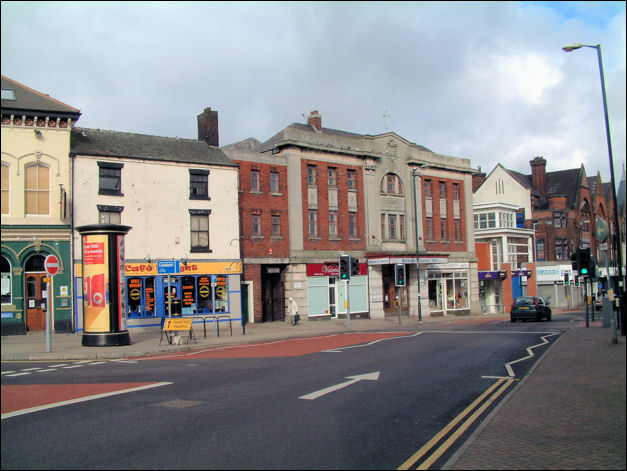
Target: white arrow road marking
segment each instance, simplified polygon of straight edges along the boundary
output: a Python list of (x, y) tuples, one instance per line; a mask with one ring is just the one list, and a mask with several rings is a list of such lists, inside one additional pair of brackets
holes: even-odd
[(346, 377), (350, 381), (348, 381), (316, 391), (303, 396), (300, 396), (299, 399), (313, 400), (327, 394), (343, 388), (362, 380), (378, 380), (379, 376), (379, 371), (365, 374)]

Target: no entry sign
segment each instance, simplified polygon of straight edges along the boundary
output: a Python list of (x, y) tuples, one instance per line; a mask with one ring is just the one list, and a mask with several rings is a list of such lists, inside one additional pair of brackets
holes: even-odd
[(58, 258), (54, 255), (50, 254), (45, 259), (44, 266), (47, 273), (52, 276), (53, 275), (57, 274), (59, 270), (59, 262)]

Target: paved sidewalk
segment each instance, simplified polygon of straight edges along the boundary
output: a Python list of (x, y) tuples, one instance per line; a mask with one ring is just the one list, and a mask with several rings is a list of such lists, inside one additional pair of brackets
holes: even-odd
[[(626, 469), (626, 360), (625, 337), (619, 335), (617, 344), (611, 342), (611, 329), (601, 327), (601, 322), (591, 322), (588, 329), (583, 321), (577, 322), (551, 346), (525, 378), (521, 380), (452, 457), (443, 465), (443, 469)], [(397, 318), (382, 320), (352, 319), (348, 328), (345, 320), (305, 321), (294, 327), (284, 322), (246, 325), (245, 334), (242, 327), (233, 325), (233, 336), (226, 322), (220, 325), (220, 337), (216, 336), (213, 325), (207, 324), (207, 335), (205, 339), (202, 324), (193, 326), (198, 344), (170, 345), (164, 341), (159, 345), (160, 331), (130, 332), (131, 345), (114, 347), (82, 347), (80, 334), (53, 334), (51, 338), (52, 352), (46, 352), (46, 340), (43, 332), (2, 337), (2, 361), (19, 360), (76, 360), (121, 358), (247, 343), (253, 343), (357, 331), (396, 331), (420, 329), (420, 326), (445, 322), (465, 322), (506, 319), (503, 315), (425, 318), (423, 323), (404, 317), (400, 326)]]
[(582, 321), (558, 339), (530, 372), (492, 413), (454, 456), (444, 465), (443, 469), (465, 470), (474, 469), (511, 469), (534, 470), (541, 469), (592, 470), (626, 470), (626, 337), (618, 335), (618, 344), (611, 343), (611, 329), (602, 327), (600, 322), (591, 322), (588, 329)]

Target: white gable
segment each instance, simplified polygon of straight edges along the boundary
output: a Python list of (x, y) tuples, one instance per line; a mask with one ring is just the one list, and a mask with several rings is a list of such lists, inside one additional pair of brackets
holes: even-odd
[(526, 188), (506, 171), (499, 163), (488, 176), (481, 186), (476, 191), (473, 195), (473, 206), (482, 205), (496, 204), (500, 203), (511, 204), (519, 208), (525, 208), (525, 218), (531, 218), (531, 205), (530, 190)]

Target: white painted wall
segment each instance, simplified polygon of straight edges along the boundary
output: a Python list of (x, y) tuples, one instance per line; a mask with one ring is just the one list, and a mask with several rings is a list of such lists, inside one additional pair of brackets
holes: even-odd
[[(124, 206), (120, 223), (132, 227), (125, 239), (127, 260), (142, 260), (148, 255), (152, 260), (186, 258), (204, 260), (226, 260), (239, 259), (239, 223), (237, 181), (237, 168), (163, 162), (101, 158), (77, 156), (75, 162), (74, 187), (75, 226), (99, 223), (97, 205)], [(190, 218), (189, 209), (210, 209), (209, 229), (211, 253), (190, 253)], [(121, 192), (124, 196), (98, 195), (98, 161), (108, 161), (123, 164)], [(189, 200), (189, 169), (209, 170), (209, 200)], [(80, 259), (81, 244), (76, 233), (76, 259)]]

